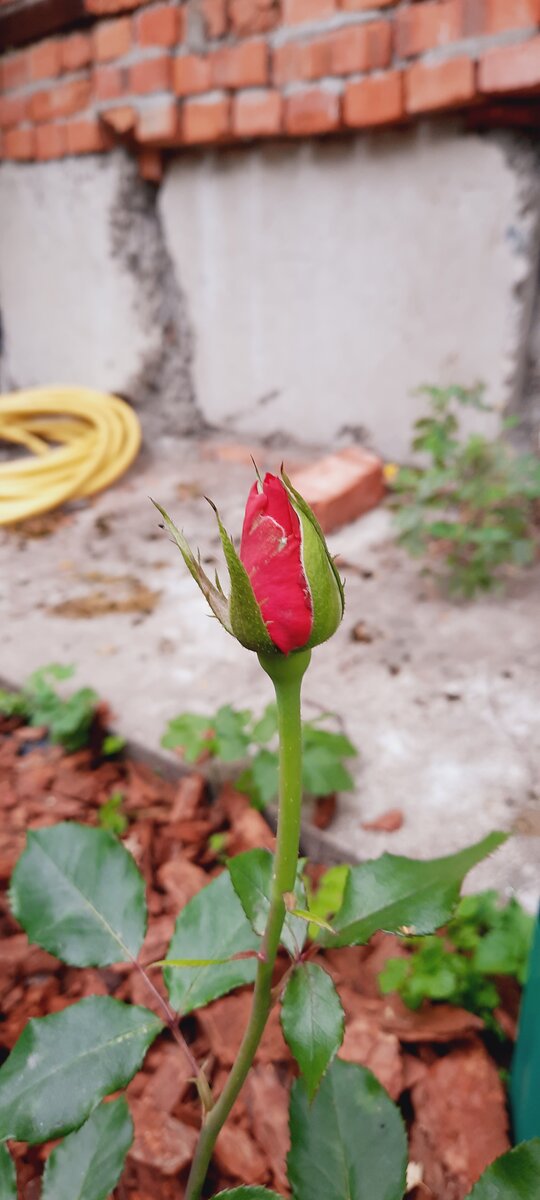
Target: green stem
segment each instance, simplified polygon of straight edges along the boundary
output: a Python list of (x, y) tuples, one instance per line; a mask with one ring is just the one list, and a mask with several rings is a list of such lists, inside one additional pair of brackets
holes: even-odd
[(279, 799), (278, 822), (270, 907), (262, 942), (250, 1016), (238, 1054), (222, 1092), (211, 1111), (205, 1117), (185, 1193), (185, 1200), (199, 1200), (217, 1137), (237, 1098), (251, 1066), (266, 1025), (272, 1005), (272, 977), (286, 912), (283, 895), (295, 889), (299, 846), (302, 785), (301, 777), (302, 755), (300, 698), (302, 680), (312, 653), (307, 649), (282, 658), (275, 655), (258, 655), (262, 666), (269, 675), (275, 687), (278, 713), (279, 747)]

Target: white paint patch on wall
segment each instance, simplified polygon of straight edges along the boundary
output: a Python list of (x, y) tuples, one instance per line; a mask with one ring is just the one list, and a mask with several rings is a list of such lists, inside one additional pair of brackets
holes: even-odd
[(409, 393), (423, 382), (486, 382), (489, 400), (501, 406), (509, 401), (522, 339), (523, 284), (530, 272), (529, 236), (536, 216), (523, 203), (523, 170), (533, 171), (532, 163), (513, 165), (501, 144), (445, 125), (337, 142), (263, 147), (178, 158), (168, 170), (159, 200), (166, 239), (188, 299), (195, 338), (195, 384), (198, 406), (210, 421), (260, 435), (282, 429), (311, 442), (333, 442), (345, 426), (364, 426), (377, 447), (389, 456), (404, 457), (409, 443), (411, 423), (423, 403)]
[(23, 387), (53, 383), (75, 383), (107, 390), (124, 390), (160, 334), (146, 326), (139, 310), (136, 281), (113, 255), (111, 214), (117, 201), (124, 166), (122, 154), (41, 164), (21, 165), (4, 164), (0, 170), (0, 301), (4, 330), (3, 381)]

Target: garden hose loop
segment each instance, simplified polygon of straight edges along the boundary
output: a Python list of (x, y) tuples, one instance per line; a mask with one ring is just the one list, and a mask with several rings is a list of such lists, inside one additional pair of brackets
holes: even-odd
[(127, 403), (115, 396), (84, 387), (50, 386), (0, 395), (0, 440), (26, 448), (30, 454), (0, 462), (0, 526), (12, 524), (54, 509), (66, 501), (89, 496), (107, 487), (119, 478), (134, 461), (141, 444), (141, 431), (138, 417)]

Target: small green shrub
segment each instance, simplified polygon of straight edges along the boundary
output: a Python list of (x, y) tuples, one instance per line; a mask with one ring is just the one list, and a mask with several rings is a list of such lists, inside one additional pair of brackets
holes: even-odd
[(496, 891), (487, 891), (462, 898), (443, 935), (404, 939), (411, 951), (409, 958), (390, 958), (379, 975), (379, 984), (382, 994), (397, 992), (410, 1009), (417, 1009), (425, 999), (455, 1004), (481, 1016), (489, 1028), (501, 1030), (493, 1014), (500, 1003), (497, 976), (509, 976), (524, 985), (534, 928), (534, 918), (526, 913), (514, 898), (501, 907)]
[(411, 450), (429, 456), (427, 467), (401, 467), (393, 481), (395, 520), (399, 541), (412, 555), (422, 555), (435, 548), (444, 555), (447, 570), (445, 583), (450, 594), (469, 598), (500, 585), (500, 567), (507, 564), (522, 567), (533, 563), (536, 547), (533, 524), (534, 503), (540, 496), (540, 461), (533, 455), (517, 455), (501, 440), (491, 440), (480, 434), (463, 435), (460, 429), (460, 409), (491, 410), (482, 400), (483, 389), (480, 385), (469, 389), (453, 386), (445, 389), (431, 386), (419, 389), (428, 399), (428, 413), (415, 423)]
[[(275, 704), (269, 704), (260, 719), (255, 719), (250, 709), (237, 710), (227, 705), (207, 716), (186, 712), (180, 714), (169, 722), (160, 744), (165, 748), (182, 750), (184, 760), (192, 764), (205, 754), (227, 764), (249, 760), (236, 779), (236, 786), (248, 796), (255, 807), (263, 808), (275, 798), (278, 788), (277, 712)], [(303, 722), (303, 787), (305, 792), (315, 796), (325, 795), (337, 791), (351, 790), (354, 786), (352, 778), (344, 765), (344, 760), (357, 755), (356, 748), (343, 733), (322, 727), (331, 714), (324, 714), (317, 720)]]
[[(92, 688), (81, 688), (64, 698), (53, 686), (53, 681), (61, 682), (71, 678), (74, 673), (74, 666), (51, 663), (39, 669), (30, 676), (19, 693), (0, 690), (0, 715), (20, 717), (33, 727), (46, 726), (51, 742), (61, 744), (68, 753), (73, 753), (88, 744), (95, 719), (99, 697)], [(126, 743), (120, 736), (108, 734), (103, 739), (101, 753), (106, 756), (117, 753)]]

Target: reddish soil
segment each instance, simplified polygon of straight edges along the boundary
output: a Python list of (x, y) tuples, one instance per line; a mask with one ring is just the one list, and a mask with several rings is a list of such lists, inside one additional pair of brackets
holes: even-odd
[[(217, 797), (209, 797), (204, 779), (196, 772), (174, 783), (164, 780), (146, 766), (129, 760), (103, 761), (92, 748), (70, 755), (42, 740), (43, 731), (21, 727), (20, 721), (0, 721), (0, 1060), (10, 1051), (28, 1019), (54, 1012), (88, 994), (102, 994), (155, 1007), (144, 980), (125, 965), (85, 970), (66, 967), (29, 942), (10, 915), (7, 891), (11, 871), (25, 844), (25, 830), (67, 819), (96, 824), (98, 809), (113, 790), (121, 790), (130, 824), (124, 840), (144, 874), (148, 886), (149, 931), (140, 959), (145, 964), (164, 956), (180, 908), (222, 867), (207, 845), (210, 834), (224, 831), (227, 855), (274, 842), (266, 822), (241, 795), (226, 785)], [(484, 1168), (509, 1146), (505, 1094), (499, 1076), (500, 1053), (484, 1033), (479, 1018), (447, 1005), (428, 1006), (413, 1014), (396, 998), (380, 998), (376, 977), (387, 956), (405, 953), (395, 938), (378, 934), (368, 946), (320, 954), (337, 985), (348, 1018), (341, 1057), (369, 1067), (400, 1105), (410, 1132), (410, 1159), (419, 1166), (410, 1200), (462, 1200)], [(137, 1135), (114, 1200), (180, 1200), (196, 1138), (200, 1108), (181, 1052), (166, 1031), (150, 1050), (143, 1068), (127, 1089)], [(242, 1183), (267, 1185), (288, 1197), (285, 1163), (288, 1142), (287, 1091), (296, 1069), (283, 1040), (275, 1009), (249, 1080), (218, 1142), (207, 1194)], [(241, 989), (182, 1021), (183, 1031), (199, 1061), (205, 1060), (214, 1090), (221, 1088), (246, 1022), (250, 1001), (250, 989)], [(38, 1200), (41, 1166), (51, 1146), (31, 1147), (12, 1145), (17, 1162), (20, 1200)], [(502, 1020), (513, 1031), (518, 997), (510, 991)], [(154, 982), (161, 988), (160, 971), (154, 971)]]

